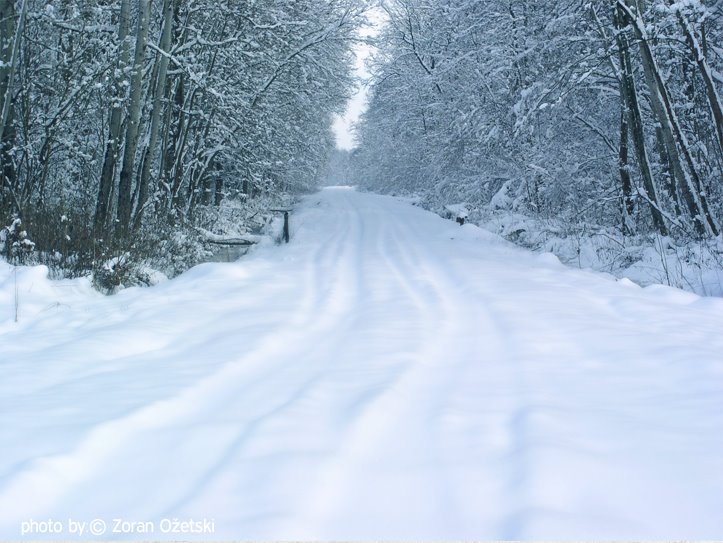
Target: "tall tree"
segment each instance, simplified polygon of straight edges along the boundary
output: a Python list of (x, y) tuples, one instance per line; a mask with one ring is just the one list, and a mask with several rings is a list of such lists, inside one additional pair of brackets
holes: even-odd
[(128, 42), (130, 11), (130, 0), (121, 0), (118, 24), (118, 60), (114, 72), (114, 84), (112, 90), (112, 101), (107, 139), (99, 183), (99, 191), (94, 219), (94, 230), (98, 236), (103, 236), (107, 225), (117, 163), (118, 159), (122, 125), (122, 117), (125, 91), (126, 71), (129, 59), (129, 46)]
[(151, 165), (158, 141), (163, 104), (161, 100), (165, 97), (167, 81), (167, 75), (171, 51), (171, 40), (173, 33), (174, 16), (178, 0), (164, 0), (163, 13), (164, 14), (162, 31), (158, 51), (159, 59), (155, 79), (155, 83), (152, 94), (151, 117), (148, 142), (144, 150), (138, 184), (138, 197), (135, 216), (135, 226), (139, 226), (147, 203), (151, 169)]
[(151, 0), (138, 0), (138, 14), (134, 58), (131, 75), (130, 90), (130, 98), (128, 104), (128, 116), (124, 147), (122, 168), (120, 174), (118, 189), (117, 217), (119, 230), (121, 237), (127, 235), (130, 223), (132, 210), (132, 186), (139, 135), (141, 113), (143, 105), (141, 101), (143, 88), (143, 76), (144, 60), (148, 39), (151, 5)]
[(0, 46), (0, 205), (5, 193), (10, 195), (15, 205), (17, 213), (21, 211), (19, 202), (15, 194), (16, 187), (14, 166), (11, 151), (15, 143), (14, 114), (14, 92), (16, 73), (24, 27), (28, 6), (28, 0), (23, 0), (17, 17), (13, 0), (0, 0)]

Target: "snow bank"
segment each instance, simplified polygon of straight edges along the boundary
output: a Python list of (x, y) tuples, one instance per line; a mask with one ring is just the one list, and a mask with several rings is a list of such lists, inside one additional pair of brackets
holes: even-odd
[(535, 219), (516, 213), (497, 210), (494, 214), (477, 218), (482, 226), (523, 247), (537, 251), (549, 252), (557, 255), (564, 264), (581, 269), (587, 269), (610, 273), (619, 278), (626, 277), (642, 285), (663, 284), (693, 292), (705, 296), (723, 296), (723, 244), (719, 241), (691, 242), (680, 246), (670, 238), (658, 237), (624, 237), (616, 229), (591, 226), (583, 232), (573, 232), (557, 221), (551, 220), (545, 221)]
[[(29, 267), (23, 266), (13, 267), (0, 258), (0, 333), (32, 321), (47, 312), (57, 312), (75, 303), (79, 300), (91, 300), (101, 295), (94, 291), (90, 282), (87, 278), (54, 281), (48, 278), (48, 268), (42, 265)], [(16, 307), (18, 324), (14, 322), (16, 318)]]

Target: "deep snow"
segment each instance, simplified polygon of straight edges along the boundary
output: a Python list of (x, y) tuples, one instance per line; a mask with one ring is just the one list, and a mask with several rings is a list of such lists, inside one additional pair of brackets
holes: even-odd
[(116, 519), (158, 522), (163, 518), (213, 518), (215, 531), (206, 538), (277, 539), (715, 539), (723, 533), (723, 302), (660, 286), (644, 288), (603, 275), (564, 268), (553, 255), (535, 256), (471, 225), (460, 226), (395, 199), (335, 187), (308, 198), (292, 219), (293, 240), (288, 246), (262, 246), (237, 263), (200, 265), (174, 280), (149, 289), (129, 289), (104, 298), (83, 281), (49, 282), (42, 268), (18, 269), (19, 323), (13, 322), (15, 283), (10, 266), (0, 265), (0, 538), (20, 538), (22, 521)]

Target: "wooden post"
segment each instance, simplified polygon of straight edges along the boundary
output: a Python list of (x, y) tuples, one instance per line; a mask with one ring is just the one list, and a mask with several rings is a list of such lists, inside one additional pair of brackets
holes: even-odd
[(285, 243), (289, 243), (290, 239), (289, 219), (290, 209), (271, 209), (270, 211), (274, 212), (283, 213), (284, 219), (284, 224), (281, 238), (282, 238)]

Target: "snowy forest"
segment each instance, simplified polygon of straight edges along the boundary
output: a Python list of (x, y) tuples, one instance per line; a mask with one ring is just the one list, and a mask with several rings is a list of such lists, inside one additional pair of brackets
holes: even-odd
[(47, 264), (58, 276), (75, 276), (123, 262), (126, 270), (134, 263), (148, 262), (172, 276), (201, 260), (204, 235), (261, 227), (269, 208), (279, 205), (285, 196), (315, 187), (335, 142), (330, 127), (332, 116), (345, 107), (351, 87), (351, 51), (361, 10), (358, 2), (347, 0), (265, 0), (256, 2), (189, 0), (1, 0), (0, 5), (0, 123), (1, 159), (0, 216), (6, 227), (0, 245), (11, 262)]
[(350, 173), (357, 183), (370, 189), (416, 196), (427, 207), (443, 214), (448, 206), (463, 206), (477, 224), (483, 222), (515, 242), (560, 253), (574, 263), (618, 270), (644, 256), (645, 249), (656, 247), (657, 268), (667, 252), (674, 252), (677, 262), (721, 268), (720, 222), (723, 210), (723, 1), (626, 0), (563, 1), (525, 0), (395, 0), (382, 3), (387, 21), (378, 38), (378, 52), (373, 60), (370, 104), (358, 134), (361, 146), (351, 158)]
[[(352, 183), (368, 190), (405, 196), (444, 216), (459, 215), (527, 247), (555, 252), (568, 264), (636, 275), (630, 265), (654, 267), (660, 275), (644, 278), (706, 293), (710, 289), (690, 276), (723, 267), (720, 219), (723, 215), (723, 48), (723, 2), (656, 0), (532, 1), (439, 0), (213, 1), (195, 0), (1, 0), (0, 104), (2, 252), (11, 263), (45, 263), (58, 278), (94, 273), (100, 283), (144, 282), (129, 271), (147, 266), (172, 276), (209, 257), (204, 243), (215, 236), (243, 236), (261, 232), (274, 215), (268, 210), (292, 204), (294, 197), (325, 184)], [(352, 152), (334, 151), (333, 118), (342, 113), (358, 85), (354, 56), (361, 42), (375, 51), (368, 63), (368, 108), (356, 126), (357, 146)], [(373, 37), (359, 32), (375, 12)]]

